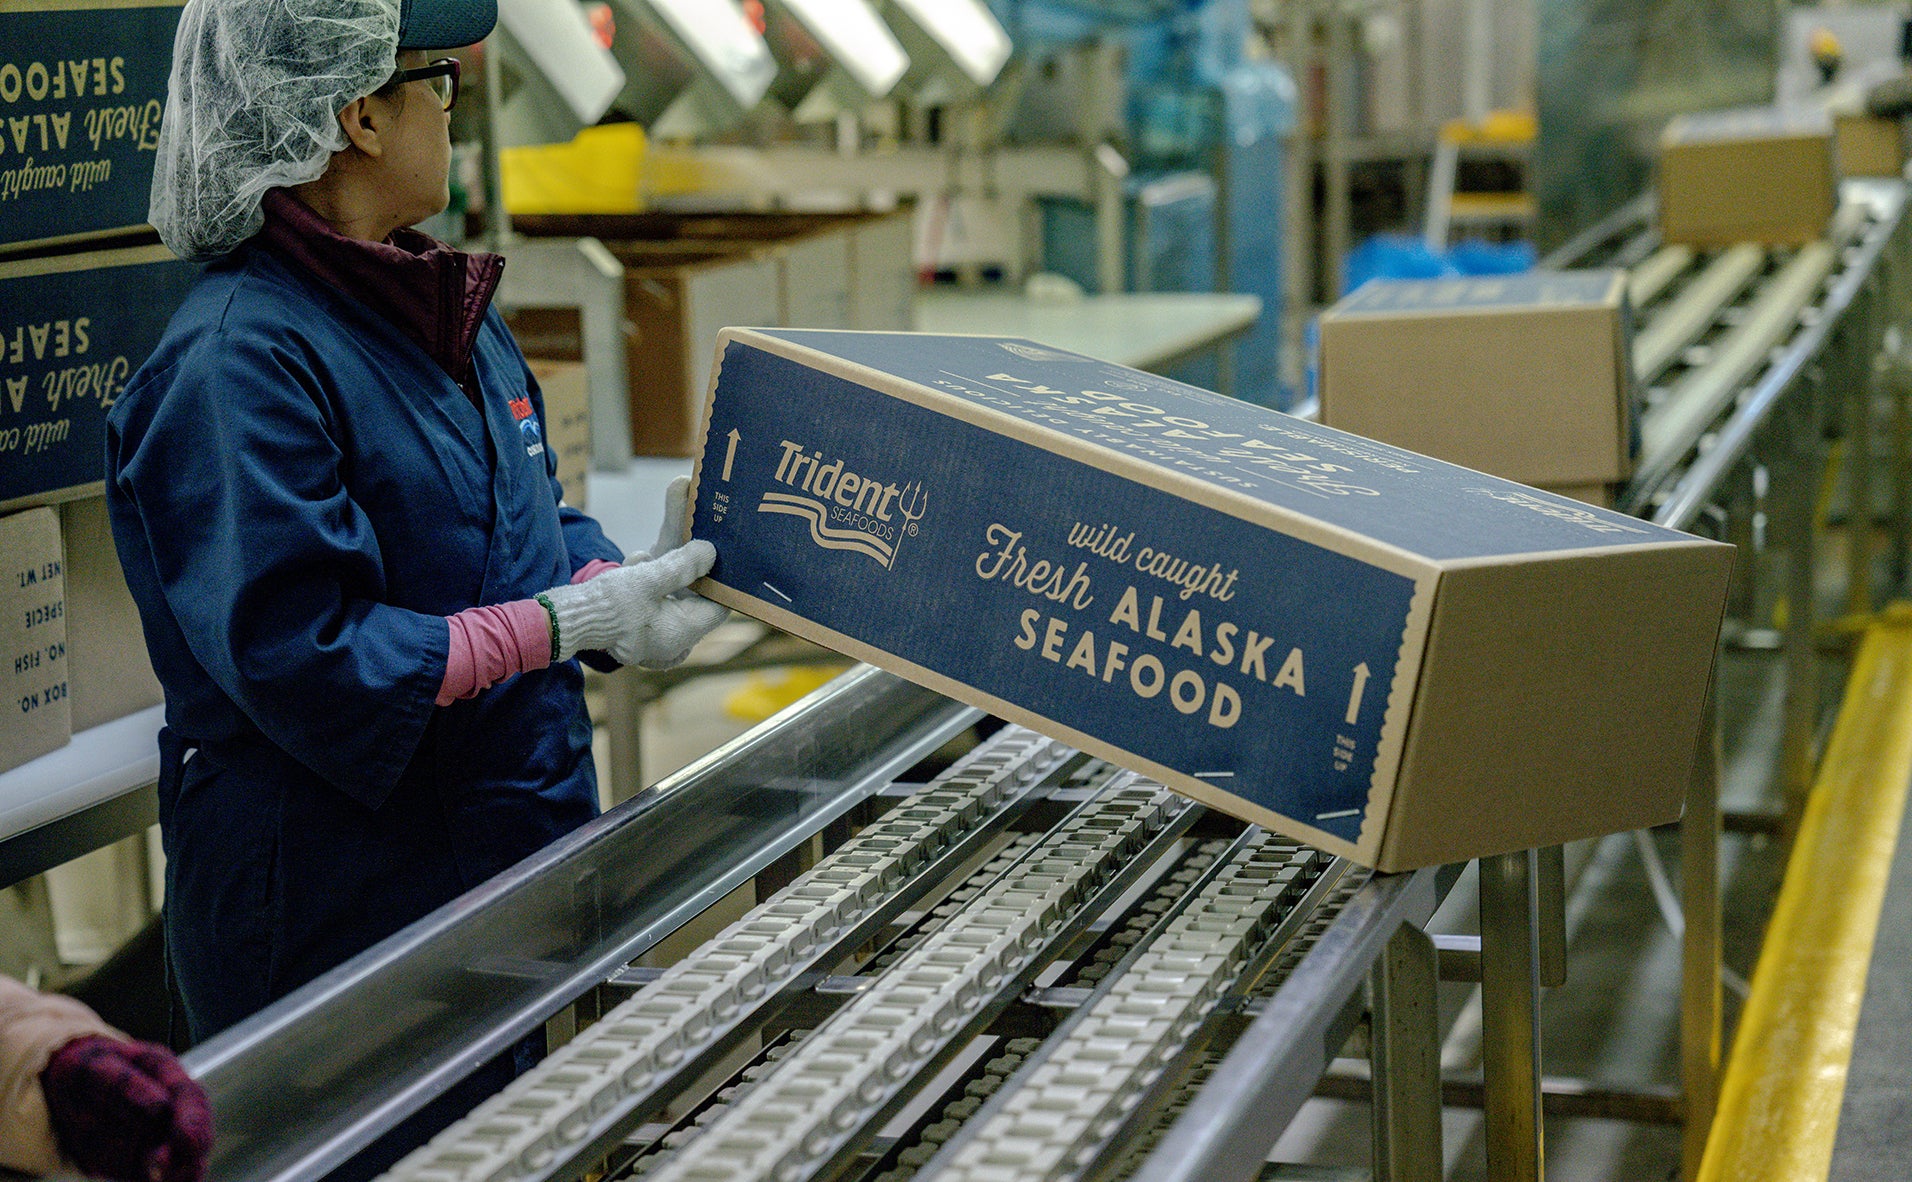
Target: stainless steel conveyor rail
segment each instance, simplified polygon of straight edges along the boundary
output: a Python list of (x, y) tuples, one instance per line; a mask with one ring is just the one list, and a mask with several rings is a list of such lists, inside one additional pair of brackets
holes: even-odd
[(612, 811), (194, 1050), (182, 1061), (211, 1095), (219, 1133), (210, 1168), (222, 1182), (273, 1179), (296, 1182), (319, 1178), (692, 918), (872, 794), (978, 718), (978, 711), (865, 667)]

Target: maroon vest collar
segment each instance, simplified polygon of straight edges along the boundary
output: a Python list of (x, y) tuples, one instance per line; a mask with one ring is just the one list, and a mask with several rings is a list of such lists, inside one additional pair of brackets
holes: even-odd
[(266, 246), (341, 293), (357, 301), (398, 327), (463, 387), (471, 375), (471, 350), (504, 268), (504, 259), (496, 254), (462, 252), (417, 231), (402, 228), (381, 244), (345, 237), (286, 189), (273, 189), (264, 196), (265, 223), (259, 237)]

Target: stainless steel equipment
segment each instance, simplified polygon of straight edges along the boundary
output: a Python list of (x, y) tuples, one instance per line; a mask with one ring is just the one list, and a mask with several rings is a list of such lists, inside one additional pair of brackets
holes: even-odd
[(919, 103), (926, 105), (962, 102), (975, 97), (991, 84), (1009, 60), (1012, 46), (1008, 35), (984, 0), (887, 0), (883, 14), (910, 57), (910, 68), (902, 83)]
[[(1435, 872), (1382, 877), (1211, 813), (1155, 785), (1019, 728), (1006, 728), (926, 784), (895, 778), (977, 714), (868, 668), (844, 677), (785, 715), (188, 1056), (212, 1093), (223, 1132), (214, 1169), (223, 1178), (313, 1178), (556, 1012), (603, 1013), (537, 1066), (394, 1168), (389, 1177), (424, 1182), (566, 1178), (597, 1172), (670, 1178), (1030, 1177), (1038, 1160), (1056, 1177), (1147, 1176), (1149, 1154), (1241, 1038), (1272, 1039), (1317, 1072), (1365, 1012), (1361, 986), (1397, 928), (1432, 914)], [(755, 874), (764, 901), (664, 970), (632, 968), (629, 962), (686, 919)], [(1438, 1127), (1435, 1086), (1398, 1089), (1399, 1129)], [(1378, 1007), (1432, 1003), (1432, 974), (1404, 975)], [(772, 893), (781, 866), (820, 833), (834, 850)], [(1404, 1062), (1428, 1061), (1432, 1024), (1392, 1040)], [(1284, 1123), (1309, 1088), (1276, 1089)]]

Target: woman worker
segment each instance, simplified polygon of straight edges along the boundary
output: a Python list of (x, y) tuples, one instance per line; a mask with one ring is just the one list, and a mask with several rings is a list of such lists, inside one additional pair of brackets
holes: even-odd
[(542, 433), (542, 394), (491, 301), (504, 261), (460, 252), (406, 228), (447, 205), (448, 112), (458, 93), (458, 65), (422, 51), (480, 41), (495, 22), (495, 0), (188, 0), (181, 15), (153, 185), (151, 220), (177, 255), (209, 263), (152, 356), (131, 380), (108, 418), (107, 483), (115, 540), (167, 701), (159, 798), (167, 866), (165, 944), (193, 1040), (210, 1036), (479, 883), (595, 815), (596, 793), (578, 653), (659, 667), (679, 661), (726, 612), (685, 590), (715, 559), (708, 542), (685, 542), (683, 486), (673, 488), (657, 553), (625, 557), (587, 516), (564, 504)]

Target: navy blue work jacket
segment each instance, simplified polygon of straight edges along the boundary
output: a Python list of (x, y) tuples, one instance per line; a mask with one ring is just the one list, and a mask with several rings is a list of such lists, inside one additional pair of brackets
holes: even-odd
[(507, 679), (467, 701), (435, 706), (447, 663), (448, 615), (473, 606), (518, 600), (567, 581), (590, 560), (623, 558), (591, 519), (562, 503), (552, 453), (542, 445), (542, 394), (496, 310), (488, 308), (473, 351), (472, 395), (395, 326), (256, 244), (211, 265), (108, 417), (107, 486), (115, 540), (167, 701), (159, 804), (167, 864), (167, 949), (195, 1040), (220, 1030), (488, 878), (596, 814), (591, 730), (574, 661)]

